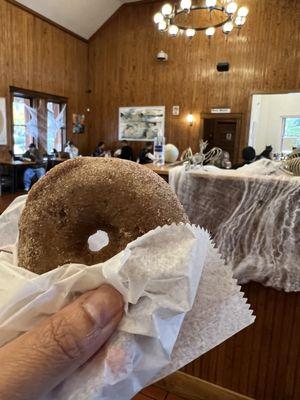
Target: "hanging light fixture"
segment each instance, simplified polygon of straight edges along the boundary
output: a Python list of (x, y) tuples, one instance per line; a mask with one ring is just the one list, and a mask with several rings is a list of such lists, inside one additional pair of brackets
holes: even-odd
[(157, 12), (154, 16), (153, 18), (155, 23), (157, 24), (164, 20), (164, 17), (162, 13), (161, 12)]
[[(227, 35), (236, 27), (239, 31), (246, 22), (249, 10), (246, 6), (239, 7), (238, 0), (206, 0), (200, 5), (196, 0), (193, 6), (193, 0), (182, 0), (176, 2), (175, 5), (167, 3), (162, 6), (161, 11), (156, 13), (153, 18), (155, 23), (157, 26), (159, 31), (167, 31), (170, 36), (174, 37), (178, 36), (179, 32), (183, 31), (188, 38), (193, 38), (198, 31), (204, 31), (207, 37), (210, 38), (215, 34), (217, 28), (221, 28), (224, 34)], [(205, 11), (210, 14), (210, 20), (215, 10), (219, 15), (223, 13), (223, 18), (220, 18), (215, 24), (205, 25), (200, 24), (196, 26), (191, 23), (185, 25), (176, 22), (176, 16), (183, 14), (187, 14), (187, 16), (193, 12), (198, 10)]]
[(169, 17), (172, 14), (173, 8), (171, 4), (168, 3), (164, 5), (163, 6), (161, 11), (162, 13), (165, 17)]
[(185, 11), (186, 13), (190, 11), (192, 4), (192, 0), (181, 0), (180, 5), (181, 9)]
[(226, 7), (226, 11), (230, 14), (234, 14), (237, 11), (238, 7), (237, 3), (233, 2), (229, 2), (231, 3), (228, 3)]
[(227, 34), (228, 34), (233, 30), (234, 26), (232, 22), (233, 21), (228, 21), (230, 22), (226, 22), (223, 26), (222, 28), (224, 33)]
[(205, 33), (208, 37), (212, 37), (215, 33), (216, 29), (214, 27), (210, 27), (206, 29), (205, 32)]
[(240, 28), (241, 27), (245, 24), (246, 20), (246, 17), (237, 16), (234, 22), (235, 22), (235, 25)]
[(217, 1), (215, 0), (206, 0), (206, 5), (208, 8), (212, 8), (216, 6)]
[(158, 26), (158, 30), (161, 31), (165, 31), (167, 28), (167, 22), (165, 20), (161, 20), (163, 21), (159, 22)]
[(237, 16), (243, 17), (247, 17), (248, 13), (249, 13), (249, 9), (246, 7), (241, 7), (240, 9), (239, 7), (237, 14), (239, 15)]
[(179, 28), (175, 25), (170, 25), (168, 29), (168, 31), (170, 35), (170, 36), (175, 37), (176, 37), (179, 31)]
[(191, 37), (195, 36), (196, 31), (194, 30), (196, 29), (190, 28), (186, 30), (186, 36), (190, 38), (193, 38)]

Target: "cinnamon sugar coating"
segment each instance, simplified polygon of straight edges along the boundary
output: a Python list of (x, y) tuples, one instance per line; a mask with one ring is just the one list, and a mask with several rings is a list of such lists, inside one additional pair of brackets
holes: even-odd
[[(29, 193), (28, 198), (19, 223), (19, 240), (18, 255), (19, 265), (36, 273), (41, 274), (67, 263), (81, 263), (90, 265), (107, 260), (125, 248), (128, 243), (158, 226), (174, 223), (188, 222), (188, 218), (175, 194), (167, 183), (155, 173), (145, 167), (130, 161), (115, 159), (84, 157), (66, 161), (54, 168), (35, 184)], [(88, 247), (88, 238), (98, 230), (106, 231), (109, 237), (109, 244), (98, 252), (91, 252)]]

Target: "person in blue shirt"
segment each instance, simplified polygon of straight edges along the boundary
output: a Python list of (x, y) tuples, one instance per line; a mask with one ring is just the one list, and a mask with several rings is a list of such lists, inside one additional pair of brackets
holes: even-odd
[(28, 150), (23, 154), (23, 160), (25, 160), (30, 161), (35, 163), (35, 165), (32, 165), (25, 170), (23, 179), (24, 181), (24, 188), (27, 193), (30, 190), (31, 184), (34, 177), (38, 180), (44, 176), (46, 171), (45, 170), (43, 162), (43, 159), (39, 153), (39, 152), (34, 143), (30, 143)]

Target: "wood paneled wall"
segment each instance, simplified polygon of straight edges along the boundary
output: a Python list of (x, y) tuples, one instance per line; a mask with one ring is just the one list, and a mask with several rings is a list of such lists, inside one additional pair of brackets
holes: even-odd
[(300, 293), (288, 293), (265, 287), (260, 284), (253, 282), (243, 286), (242, 290), (247, 298), (256, 317), (256, 322), (184, 368), (184, 372), (258, 400), (300, 400), (300, 333)]
[(78, 136), (72, 136), (72, 112), (84, 112), (86, 104), (88, 44), (68, 34), (35, 16), (11, 4), (4, 0), (0, 0), (0, 96), (5, 96), (7, 100), (9, 143), (7, 147), (0, 146), (0, 156), (5, 158), (9, 155), (7, 151), (11, 146), (11, 113), (9, 95), (9, 85), (31, 90), (44, 92), (68, 98), (68, 135), (79, 147), (82, 152), (87, 151), (87, 134)]
[[(157, 31), (152, 22), (153, 14), (160, 9), (162, 2), (133, 3), (123, 6), (98, 32), (91, 40), (89, 46), (89, 64), (91, 123), (90, 148), (94, 147), (99, 139), (104, 140), (110, 145), (117, 140), (118, 106), (159, 105), (166, 105), (166, 134), (168, 140), (183, 149), (190, 145), (196, 150), (199, 137), (200, 116), (201, 112), (209, 112), (212, 107), (230, 107), (234, 113), (243, 113), (242, 133), (239, 145), (240, 149), (245, 145), (247, 138), (250, 96), (252, 92), (263, 91), (285, 91), (300, 88), (300, 70), (299, 65), (300, 53), (300, 0), (239, 0), (250, 7), (250, 12), (247, 24), (239, 34), (233, 32), (226, 41), (221, 31), (209, 42), (203, 33), (191, 40), (181, 37), (173, 39)], [(220, 73), (216, 71), (216, 63), (227, 60), (231, 67), (229, 73)], [(170, 60), (166, 63), (157, 63), (154, 56), (162, 49), (168, 53)], [(192, 128), (185, 119), (187, 112), (194, 112), (197, 121)], [(171, 116), (172, 105), (181, 105), (181, 114), (180, 118)]]

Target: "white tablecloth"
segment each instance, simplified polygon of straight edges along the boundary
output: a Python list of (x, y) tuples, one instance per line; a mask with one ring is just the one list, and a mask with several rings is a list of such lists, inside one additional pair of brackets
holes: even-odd
[(287, 291), (300, 291), (300, 178), (277, 175), (268, 176), (247, 174), (241, 171), (226, 171), (217, 169), (213, 167), (186, 172), (183, 167), (177, 167), (170, 170), (169, 181), (179, 198), (193, 224), (198, 224), (209, 230), (212, 234), (226, 263), (233, 266), (234, 275), (241, 284), (253, 280), (268, 286)]

